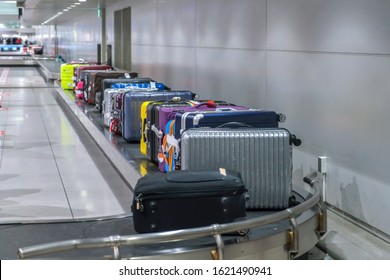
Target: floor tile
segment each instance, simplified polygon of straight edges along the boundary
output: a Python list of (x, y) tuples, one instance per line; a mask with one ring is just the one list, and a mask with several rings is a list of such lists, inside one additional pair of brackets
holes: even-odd
[(377, 259), (375, 256), (364, 250), (358, 247), (353, 244), (336, 244), (334, 245), (327, 245), (327, 249), (331, 257), (337, 260), (373, 260)]
[(327, 233), (321, 238), (322, 242), (327, 245), (336, 244), (350, 244), (351, 242), (351, 241), (345, 238), (338, 233), (338, 232), (331, 230), (328, 229)]

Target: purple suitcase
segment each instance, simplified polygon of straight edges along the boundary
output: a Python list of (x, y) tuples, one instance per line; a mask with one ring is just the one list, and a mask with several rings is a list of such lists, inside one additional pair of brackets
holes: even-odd
[(184, 107), (195, 106), (191, 100), (182, 100), (178, 100), (160, 101), (155, 101), (148, 103), (146, 111), (147, 111), (145, 127), (146, 153), (147, 158), (153, 163), (158, 164), (158, 155), (160, 147), (162, 143), (162, 138), (164, 134), (164, 127), (161, 128), (159, 118), (160, 114), (159, 113), (162, 108), (180, 108)]
[[(179, 150), (178, 145), (179, 145), (178, 140), (180, 137), (177, 138), (174, 131), (171, 133), (165, 133), (171, 130), (167, 129), (167, 123), (172, 123), (172, 127), (176, 128), (177, 119), (176, 121), (176, 114), (184, 114), (189, 112), (194, 113), (200, 113), (210, 111), (216, 111), (221, 110), (225, 111), (236, 110), (248, 110), (248, 108), (243, 106), (239, 106), (227, 103), (224, 101), (210, 101), (208, 102), (200, 103), (193, 107), (167, 108), (161, 108), (159, 112), (159, 124), (160, 130), (163, 134), (158, 156), (158, 165), (160, 172), (167, 172), (167, 162), (176, 162), (176, 159), (171, 159), (172, 155), (176, 158)], [(169, 163), (168, 166), (173, 167)], [(171, 167), (169, 171), (173, 170)]]
[(179, 97), (184, 100), (189, 100), (195, 98), (197, 95), (189, 91), (150, 91), (147, 90), (143, 91), (129, 91), (125, 93), (123, 97), (122, 114), (122, 118), (121, 122), (122, 128), (122, 135), (124, 139), (128, 142), (139, 142), (141, 139), (141, 119), (140, 112), (142, 103), (146, 101), (172, 100), (172, 98)]

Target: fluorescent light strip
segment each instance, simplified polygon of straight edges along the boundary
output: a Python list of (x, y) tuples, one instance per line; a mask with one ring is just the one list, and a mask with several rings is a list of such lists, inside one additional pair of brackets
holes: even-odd
[[(76, 5), (80, 5), (82, 3), (75, 2), (75, 3), (64, 9), (63, 10), (62, 12), (58, 12), (57, 14), (45, 21), (46, 22), (41, 23), (41, 25), (44, 25), (61, 15), (65, 12), (67, 12), (73, 8), (77, 7), (76, 6)], [(85, 2), (88, 0), (79, 0), (79, 2)]]
[(40, 25), (44, 25), (56, 18), (62, 14), (63, 13), (57, 13), (57, 14), (47, 20)]

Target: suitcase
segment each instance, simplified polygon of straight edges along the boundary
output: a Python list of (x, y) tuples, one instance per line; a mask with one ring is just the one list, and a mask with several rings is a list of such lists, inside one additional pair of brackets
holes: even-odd
[(133, 214), (133, 222), (135, 231), (139, 233), (158, 232), (206, 226), (228, 223), (245, 219), (246, 215), (245, 208), (245, 197), (246, 189), (240, 177), (240, 173), (224, 169), (218, 169), (206, 171), (178, 171), (164, 174), (160, 173), (149, 174), (139, 179), (135, 187), (133, 202), (131, 207)]
[(268, 128), (279, 127), (279, 122), (284, 122), (286, 119), (285, 115), (271, 111), (259, 109), (250, 109), (240, 106), (234, 106), (222, 107), (222, 106), (211, 112), (193, 112), (189, 111), (185, 112), (178, 112), (175, 116), (176, 121), (175, 130), (175, 138), (179, 139), (182, 132), (189, 128), (202, 127), (217, 127), (228, 122), (235, 122), (244, 123), (247, 125), (255, 127)]
[(76, 84), (76, 86), (74, 90), (76, 98), (81, 99), (83, 99), (84, 95), (85, 86), (85, 82), (80, 80)]
[[(83, 93), (86, 80), (86, 76), (90, 74), (88, 73), (94, 72), (108, 70), (112, 70), (112, 67), (108, 65), (83, 65), (75, 67), (74, 72), (73, 83), (74, 87), (74, 91), (78, 97), (78, 98), (82, 97), (81, 93)], [(81, 81), (83, 85), (82, 92), (79, 86), (80, 84)]]
[(164, 130), (165, 134), (162, 141), (161, 147), (158, 154), (158, 167), (161, 172), (171, 172), (176, 170), (177, 160), (179, 157), (177, 153), (179, 150), (179, 142), (174, 138), (175, 124), (175, 120), (169, 120), (165, 126)]
[[(102, 82), (102, 87), (101, 91), (103, 94), (100, 94), (100, 92), (97, 92), (95, 98), (96, 108), (100, 111), (102, 111), (104, 99), (105, 95), (104, 95), (105, 90), (110, 88), (119, 89), (124, 89), (126, 88), (130, 90), (135, 90), (140, 89), (138, 90), (149, 89), (147, 88), (151, 86), (152, 81), (148, 78), (140, 78), (136, 77), (138, 78), (131, 78), (109, 79), (103, 79)], [(125, 80), (128, 82), (126, 83), (116, 83), (112, 81), (117, 81), (119, 80)], [(165, 88), (164, 84), (158, 83), (158, 87), (163, 88)]]
[(97, 92), (101, 92), (102, 95), (102, 80), (106, 79), (107, 78), (135, 78), (139, 75), (138, 74), (134, 72), (114, 71), (100, 71), (98, 72), (93, 72), (88, 75), (89, 78), (87, 82), (88, 87), (87, 88), (85, 96), (85, 101), (89, 104), (95, 104), (95, 99)]
[[(248, 108), (241, 106), (237, 106), (233, 104), (230, 104), (224, 101), (208, 101), (204, 103), (200, 103), (193, 107), (177, 108), (162, 108), (159, 113), (160, 127), (165, 128), (164, 134), (158, 155), (158, 167), (161, 172), (169, 172), (180, 168), (179, 154), (180, 150), (179, 147), (180, 133), (176, 133), (178, 124), (180, 126), (180, 117), (176, 117), (179, 116), (186, 115), (187, 113), (204, 114), (210, 113), (216, 111), (220, 111), (225, 114), (230, 111), (249, 110)], [(225, 116), (220, 116), (219, 121), (224, 120)], [(169, 126), (166, 125), (169, 121)]]
[[(164, 108), (180, 108), (194, 106), (192, 102), (179, 99), (175, 100), (163, 101), (156, 101), (148, 103), (145, 109), (146, 111), (146, 118), (143, 133), (146, 137), (145, 141), (146, 147), (146, 155), (148, 159), (152, 162), (156, 164), (158, 163), (158, 155), (163, 138), (165, 133), (164, 129), (167, 122), (166, 118), (160, 122), (160, 110)], [(143, 114), (142, 109), (141, 110), (141, 114)], [(141, 143), (142, 145), (142, 138)]]
[(111, 85), (111, 88), (115, 88), (120, 89), (118, 88), (136, 89), (158, 90), (165, 90), (166, 88), (166, 86), (162, 83), (151, 82), (147, 83), (143, 82), (133, 82), (129, 83), (115, 83)]
[(289, 200), (292, 194), (292, 144), (300, 145), (300, 141), (295, 136), (290, 134), (288, 130), (281, 128), (259, 128), (243, 127), (229, 128), (224, 127), (220, 128), (195, 128), (184, 131), (181, 137), (181, 151), (180, 160), (182, 170), (208, 170), (218, 168), (224, 168), (239, 171), (245, 184), (248, 189), (249, 199), (246, 203), (246, 208), (250, 210), (266, 209), (269, 210), (286, 209), (289, 205)]
[[(86, 91), (88, 86), (87, 83), (89, 80), (88, 75), (93, 72), (97, 72), (99, 70), (82, 70), (84, 71), (80, 71), (79, 81), (74, 81), (75, 87), (75, 89), (74, 89), (76, 97), (80, 99), (84, 99), (85, 101), (84, 95), (85, 97)], [(78, 68), (77, 66), (76, 68)]]
[(147, 146), (149, 141), (148, 138), (148, 132), (146, 128), (147, 118), (147, 107), (149, 103), (154, 102), (152, 101), (146, 101), (141, 104), (140, 114), (141, 120), (141, 133), (140, 146), (140, 150), (142, 154), (146, 155), (147, 151)]
[(193, 99), (195, 95), (189, 91), (129, 91), (125, 93), (123, 100), (122, 121), (122, 135), (124, 139), (128, 142), (139, 142), (141, 139), (141, 121), (140, 112), (141, 106), (143, 102), (148, 101), (169, 100), (175, 97), (179, 97), (182, 99)]
[(112, 70), (112, 67), (109, 65), (101, 65), (95, 64), (97, 65), (80, 65), (74, 68), (74, 79), (76, 82), (80, 80), (82, 75), (80, 74), (84, 71), (92, 70), (99, 71)]
[(126, 92), (125, 90), (121, 89), (120, 90), (116, 89), (106, 89), (104, 92), (104, 101), (102, 105), (102, 109), (103, 121), (104, 126), (108, 127), (110, 126), (111, 118), (112, 120), (114, 110), (119, 109), (116, 103), (116, 101), (118, 94)]
[(85, 65), (87, 64), (73, 63), (63, 63), (65, 64), (61, 64), (60, 71), (61, 88), (65, 90), (73, 90), (74, 86), (73, 75), (74, 77), (74, 69), (79, 66)]
[(159, 126), (163, 129), (169, 120), (175, 119), (176, 113), (195, 112), (208, 110), (206, 111), (213, 111), (218, 109), (223, 110), (223, 108), (231, 108), (239, 110), (240, 109), (247, 109), (246, 107), (234, 105), (225, 101), (203, 100), (188, 100), (191, 106), (183, 106), (183, 108), (173, 107), (169, 107), (162, 108), (159, 112)]
[(123, 95), (127, 92), (122, 89), (118, 90), (114, 89), (106, 89), (105, 92), (106, 96), (106, 100), (104, 103), (103, 117), (103, 121), (104, 125), (108, 127), (111, 134), (117, 135), (121, 134), (122, 111)]
[(143, 82), (147, 83), (154, 82), (151, 78), (143, 77), (127, 78), (121, 77), (119, 78), (106, 78), (102, 80), (102, 91), (103, 91), (108, 88), (112, 88), (113, 83), (114, 84), (123, 83), (139, 83)]
[[(197, 106), (196, 108), (200, 109), (199, 105), (203, 108), (213, 108), (217, 106), (232, 106), (234, 105), (225, 101), (203, 100), (188, 100), (184, 101), (156, 101), (152, 103), (157, 107), (147, 107), (153, 101), (144, 102), (141, 107), (141, 136), (140, 147), (141, 153), (145, 154), (149, 160), (156, 164), (164, 166), (161, 162), (159, 164), (159, 158), (158, 154), (160, 153), (163, 138), (165, 134), (165, 128), (168, 121), (174, 117), (174, 113), (184, 107), (193, 107)], [(160, 171), (164, 172), (165, 169), (160, 167)]]

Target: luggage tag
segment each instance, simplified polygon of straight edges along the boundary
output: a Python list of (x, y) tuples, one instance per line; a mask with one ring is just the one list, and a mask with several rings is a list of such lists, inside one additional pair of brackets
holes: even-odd
[(158, 155), (158, 159), (160, 163), (164, 163), (166, 172), (173, 171), (175, 167), (175, 162), (174, 157), (176, 145), (178, 146), (178, 142), (173, 136), (173, 128), (175, 123), (173, 119), (167, 123), (166, 128), (166, 133), (164, 137), (163, 138), (163, 143), (161, 146), (161, 151)]
[(158, 90), (156, 86), (156, 82), (152, 82), (151, 80), (150, 85), (150, 90), (154, 91)]

